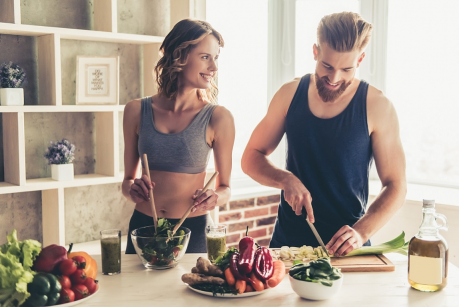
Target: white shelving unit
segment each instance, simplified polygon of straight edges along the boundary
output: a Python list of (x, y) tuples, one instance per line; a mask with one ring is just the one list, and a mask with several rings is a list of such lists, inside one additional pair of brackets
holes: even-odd
[[(21, 24), (20, 0), (1, 0), (0, 5), (0, 34), (37, 37), (37, 66), (40, 83), (38, 94), (38, 105), (32, 105), (16, 107), (0, 107), (3, 124), (4, 172), (4, 182), (0, 182), (0, 194), (16, 193), (38, 191), (42, 191), (42, 210), (43, 242), (44, 246), (51, 244), (65, 245), (64, 188), (98, 185), (121, 182), (123, 177), (119, 165), (121, 158), (119, 152), (119, 113), (124, 110), (124, 105), (63, 105), (61, 82), (61, 39), (72, 40), (91, 41), (141, 45), (144, 57), (140, 66), (144, 72), (141, 81), (143, 85), (143, 96), (156, 94), (155, 84), (151, 72), (158, 58), (158, 51), (164, 37), (133, 34), (117, 33), (117, 0), (94, 0), (94, 30), (83, 30)], [(95, 114), (95, 146), (105, 150), (96, 150), (95, 174), (76, 175), (73, 181), (57, 182), (49, 178), (26, 179), (25, 131), (25, 116), (28, 112), (32, 113), (61, 112), (89, 112)], [(171, 9), (171, 20), (175, 21), (191, 16), (182, 14), (192, 11), (183, 7), (191, 7), (193, 0), (174, 0)], [(181, 10), (175, 10), (175, 6), (180, 4)]]

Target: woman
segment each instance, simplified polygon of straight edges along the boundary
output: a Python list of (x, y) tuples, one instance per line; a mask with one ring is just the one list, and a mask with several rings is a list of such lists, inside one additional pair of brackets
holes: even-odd
[[(159, 92), (153, 96), (131, 101), (125, 107), (123, 123), (125, 146), (124, 160), (125, 172), (122, 188), (123, 195), (136, 204), (129, 226), (129, 232), (140, 227), (153, 225), (152, 213), (149, 198), (149, 189), (154, 188), (153, 192), (158, 218), (167, 218), (175, 225), (192, 204), (196, 206), (182, 225), (192, 230), (187, 253), (206, 252), (205, 229), (208, 224), (213, 224), (208, 211), (230, 200), (230, 176), (232, 164), (232, 152), (235, 134), (234, 122), (231, 113), (223, 107), (215, 104), (217, 89), (215, 83), (218, 55), (224, 44), (222, 37), (209, 23), (197, 20), (185, 19), (176, 24), (159, 48), (163, 55), (155, 68)], [(206, 168), (212, 148), (216, 171), (220, 172), (216, 179), (215, 189), (209, 189), (196, 199), (205, 183)], [(151, 182), (145, 173), (139, 178), (135, 179), (141, 156), (147, 153)], [(128, 234), (127, 254), (135, 252), (130, 236)]]

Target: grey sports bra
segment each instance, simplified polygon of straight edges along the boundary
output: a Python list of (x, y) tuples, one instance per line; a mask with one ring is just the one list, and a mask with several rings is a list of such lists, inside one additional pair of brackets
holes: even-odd
[(157, 130), (154, 123), (152, 105), (152, 97), (146, 97), (141, 100), (141, 114), (138, 143), (138, 151), (141, 158), (145, 152), (147, 155), (150, 170), (154, 170), (194, 174), (205, 171), (209, 158), (211, 149), (206, 141), (206, 130), (216, 104), (206, 104), (200, 112), (194, 118), (187, 128), (180, 132), (176, 133), (166, 134)]

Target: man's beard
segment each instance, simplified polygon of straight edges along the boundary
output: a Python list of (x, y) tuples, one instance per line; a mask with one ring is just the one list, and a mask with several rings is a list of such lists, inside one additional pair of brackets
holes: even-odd
[(323, 101), (324, 102), (332, 102), (336, 100), (347, 88), (347, 87), (351, 85), (353, 79), (348, 82), (344, 83), (343, 81), (338, 90), (331, 90), (327, 88), (326, 87), (325, 83), (327, 82), (328, 78), (326, 77), (320, 78), (318, 74), (315, 71), (316, 86), (320, 97)]

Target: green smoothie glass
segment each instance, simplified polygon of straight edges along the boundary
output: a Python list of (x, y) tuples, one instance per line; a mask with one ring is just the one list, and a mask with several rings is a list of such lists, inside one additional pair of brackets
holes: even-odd
[(226, 225), (223, 225), (210, 225), (206, 227), (206, 237), (207, 255), (209, 260), (214, 263), (218, 256), (222, 256), (226, 251)]
[(121, 230), (117, 229), (109, 229), (100, 231), (101, 239), (101, 251), (102, 273), (105, 275), (113, 275), (121, 273)]

